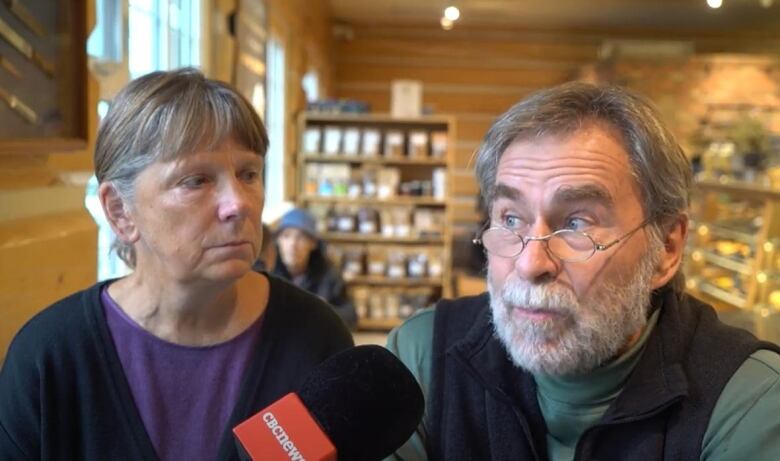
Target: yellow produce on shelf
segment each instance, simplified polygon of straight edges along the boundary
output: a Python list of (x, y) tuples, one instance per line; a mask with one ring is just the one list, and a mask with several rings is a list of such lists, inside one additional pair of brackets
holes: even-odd
[(769, 304), (773, 307), (777, 309), (780, 309), (780, 290), (775, 290), (770, 293), (769, 298)]
[(723, 276), (712, 279), (712, 283), (719, 288), (726, 290), (730, 290), (734, 288), (735, 284), (733, 278), (729, 276)]

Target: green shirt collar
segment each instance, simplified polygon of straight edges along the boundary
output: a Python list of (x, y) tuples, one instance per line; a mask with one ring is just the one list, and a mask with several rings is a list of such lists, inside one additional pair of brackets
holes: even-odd
[(587, 374), (566, 376), (534, 375), (538, 388), (538, 392), (543, 395), (545, 399), (554, 401), (563, 404), (569, 404), (574, 406), (603, 403), (614, 399), (622, 389), (628, 377), (641, 357), (644, 347), (658, 320), (660, 310), (656, 309), (650, 317), (646, 326), (639, 339), (628, 351), (599, 368)]

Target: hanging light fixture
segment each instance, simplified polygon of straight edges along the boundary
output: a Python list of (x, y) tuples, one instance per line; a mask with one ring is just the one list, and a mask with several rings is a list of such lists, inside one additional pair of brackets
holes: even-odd
[(706, 0), (707, 5), (711, 8), (713, 9), (717, 9), (721, 7), (723, 2), (723, 0)]
[(454, 23), (460, 18), (460, 11), (455, 5), (451, 5), (446, 7), (443, 11), (443, 15), (440, 20), (441, 27), (445, 30), (450, 30), (454, 27)]
[(453, 22), (459, 19), (460, 15), (460, 10), (455, 6), (449, 6), (444, 9), (444, 17)]

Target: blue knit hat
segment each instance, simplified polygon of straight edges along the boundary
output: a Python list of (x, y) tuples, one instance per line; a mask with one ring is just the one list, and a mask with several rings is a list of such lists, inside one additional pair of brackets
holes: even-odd
[(315, 218), (306, 210), (302, 208), (294, 208), (283, 215), (278, 225), (276, 233), (277, 235), (287, 228), (294, 228), (302, 231), (316, 241), (320, 240), (319, 232), (318, 232)]

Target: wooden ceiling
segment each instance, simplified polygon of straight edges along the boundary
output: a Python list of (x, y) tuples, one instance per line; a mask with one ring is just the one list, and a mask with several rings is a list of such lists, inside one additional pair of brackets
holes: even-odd
[(720, 9), (710, 9), (704, 0), (329, 0), (332, 18), (338, 22), (357, 26), (375, 24), (437, 27), (444, 7), (453, 4), (460, 8), (462, 16), (455, 27), (486, 27), (570, 30), (638, 29), (645, 30), (729, 35), (734, 32), (780, 37), (780, 0), (724, 0)]

